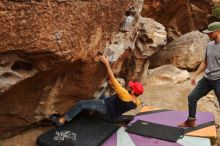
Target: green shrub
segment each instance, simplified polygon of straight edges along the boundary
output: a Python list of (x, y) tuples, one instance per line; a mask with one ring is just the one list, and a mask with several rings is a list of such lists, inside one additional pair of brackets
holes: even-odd
[(213, 8), (212, 11), (212, 15), (218, 19), (220, 19), (220, 6), (217, 6)]

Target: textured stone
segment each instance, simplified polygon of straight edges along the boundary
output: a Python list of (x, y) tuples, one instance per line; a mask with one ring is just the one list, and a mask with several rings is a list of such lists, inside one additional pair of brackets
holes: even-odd
[(150, 67), (154, 68), (165, 64), (173, 64), (179, 68), (187, 69), (189, 70), (193, 70), (197, 69), (197, 68), (203, 59), (204, 59), (206, 46), (209, 41), (209, 39), (207, 35), (202, 33), (198, 31), (194, 31), (189, 33), (188, 33), (178, 38), (170, 43), (162, 50), (155, 55), (150, 59)]
[(154, 19), (165, 26), (168, 32), (168, 38), (171, 40), (181, 35), (194, 30), (203, 29), (208, 23), (208, 19), (211, 15), (212, 5), (212, 1), (210, 0), (189, 0), (191, 1), (185, 0), (170, 0), (166, 1), (162, 0), (145, 0), (144, 3), (143, 11), (142, 12), (142, 16), (147, 17), (153, 18)]
[(171, 84), (180, 83), (188, 79), (190, 76), (188, 72), (189, 71), (179, 69), (174, 66), (175, 65), (164, 65), (157, 68), (149, 70), (147, 78), (145, 80), (146, 84), (149, 85), (153, 85), (158, 86), (167, 84)]
[[(5, 0), (0, 2), (0, 24), (1, 28), (0, 35), (0, 53), (2, 53), (0, 63), (0, 89), (2, 89), (0, 107), (0, 138), (8, 137), (18, 133), (27, 128), (35, 123), (45, 119), (52, 113), (64, 113), (78, 101), (85, 99), (91, 99), (93, 94), (99, 87), (106, 74), (104, 65), (96, 60), (94, 58), (98, 52), (105, 52), (105, 49), (114, 44), (114, 40), (120, 36), (121, 30), (120, 30), (125, 18), (125, 14), (132, 7), (143, 3), (141, 1), (125, 0), (120, 1), (116, 0), (99, 0), (87, 1), (81, 0), (77, 1), (67, 0), (44, 0), (40, 1), (36, 0)], [(119, 68), (117, 64), (120, 57), (126, 56), (126, 50), (129, 45), (121, 44), (124, 46), (114, 61), (116, 62), (115, 69)], [(129, 32), (130, 36), (125, 32), (125, 40), (129, 39), (133, 44), (135, 35)], [(119, 39), (119, 45), (123, 41)], [(141, 6), (137, 6), (139, 11)]]
[(141, 53), (137, 53), (139, 52), (135, 51), (135, 56), (139, 58), (147, 58), (152, 55), (160, 49), (162, 48), (160, 47), (166, 45), (167, 42), (166, 41), (167, 34), (165, 30), (165, 27), (159, 23), (150, 18), (148, 18), (140, 17), (139, 19), (138, 28), (137, 26), (138, 34), (136, 44), (137, 49), (139, 49)]
[(0, 58), (0, 91), (1, 93), (4, 92), (14, 85), (23, 80), (34, 75), (37, 71), (33, 66), (32, 64), (20, 58), (16, 55), (10, 54), (12, 55), (3, 54)]
[(165, 46), (167, 41), (167, 34), (164, 26), (150, 18), (139, 17), (139, 23), (137, 23), (137, 28), (136, 26), (137, 31), (137, 35), (135, 43), (135, 48), (133, 54), (128, 62), (128, 65), (126, 66), (127, 70), (126, 69), (127, 78), (131, 80), (136, 80), (140, 81), (143, 75), (144, 75), (148, 68), (149, 63), (148, 60), (150, 56), (157, 52)]
[(148, 63), (146, 63), (149, 57), (161, 49), (166, 45), (167, 39), (166, 40), (167, 34), (164, 26), (150, 18), (146, 18), (139, 16), (140, 10), (138, 8), (134, 10), (130, 10), (134, 13), (132, 16), (136, 21), (129, 24), (129, 28), (130, 29), (123, 27), (128, 25), (122, 25), (122, 32), (115, 35), (111, 42), (107, 44), (108, 48), (105, 49), (104, 53), (110, 60), (110, 62), (115, 62), (113, 66), (114, 72), (116, 74), (121, 74), (123, 78), (126, 78), (126, 80), (139, 80), (148, 67)]
[(16, 2), (8, 0), (0, 2), (0, 20), (1, 24), (0, 45), (0, 52), (11, 51), (16, 51), (20, 50), (24, 52), (33, 53), (42, 52), (49, 52), (57, 55), (64, 59), (72, 62), (77, 59), (90, 60), (96, 52), (105, 48), (105, 43), (109, 40), (111, 32), (117, 32), (121, 28), (119, 24), (123, 22), (124, 18), (124, 13), (129, 10), (130, 7), (134, 5), (134, 1), (131, 0), (127, 1), (110, 0), (106, 2), (105, 0), (83, 1), (69, 1), (71, 0), (61, 1), (53, 0), (37, 1), (29, 2), (31, 1)]

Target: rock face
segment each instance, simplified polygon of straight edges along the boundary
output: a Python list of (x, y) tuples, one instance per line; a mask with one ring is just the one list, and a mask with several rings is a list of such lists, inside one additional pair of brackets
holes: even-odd
[(191, 70), (196, 70), (199, 65), (204, 58), (205, 56), (205, 52), (206, 46), (209, 41), (209, 39), (207, 35), (202, 33), (198, 31), (195, 31), (188, 33), (178, 38), (170, 43), (162, 50), (155, 55), (150, 59), (150, 67), (157, 67), (166, 64), (173, 64), (179, 68)]
[(188, 72), (189, 71), (179, 69), (173, 65), (163, 65), (163, 66), (153, 69), (149, 70), (148, 75), (145, 81), (146, 84), (149, 85), (153, 85), (158, 86), (162, 85), (171, 84), (180, 83), (188, 79), (190, 76)]
[(35, 70), (31, 63), (27, 62), (20, 58), (16, 55), (12, 54), (10, 55), (2, 54), (0, 58), (0, 67), (1, 65), (0, 72), (0, 81), (1, 79), (0, 88), (0, 92), (2, 93), (9, 89), (12, 86), (20, 81), (32, 76), (37, 72), (36, 68)]
[(166, 45), (167, 41), (167, 34), (164, 26), (150, 18), (148, 18), (140, 17), (136, 27), (137, 33), (133, 55), (132, 55), (130, 60), (126, 66), (127, 70), (125, 73), (129, 79), (136, 80), (141, 80), (142, 77), (147, 71), (149, 63), (149, 57), (159, 51)]
[[(112, 39), (111, 44), (107, 44), (108, 48), (105, 49), (104, 54), (110, 58), (110, 62), (118, 61), (114, 63), (113, 67), (115, 71), (115, 74), (118, 74), (127, 80), (140, 80), (143, 74), (147, 71), (148, 67), (148, 61), (150, 56), (157, 52), (165, 46), (167, 42), (167, 34), (164, 26), (150, 18), (145, 18), (140, 16), (140, 9), (135, 9), (131, 11), (135, 14), (128, 16), (132, 18), (131, 20), (136, 20), (136, 23), (132, 22), (133, 23), (129, 22), (129, 25), (125, 23), (122, 27), (122, 32), (119, 33)], [(129, 39), (134, 37), (134, 40)], [(127, 22), (129, 21), (124, 21)]]
[[(135, 52), (135, 56), (138, 58), (148, 58), (160, 49), (161, 49), (161, 46), (165, 46), (167, 42), (166, 41), (167, 34), (164, 26), (150, 18), (146, 18), (142, 17), (139, 19), (138, 28), (137, 26), (138, 32), (138, 34), (136, 43), (137, 51)], [(142, 53), (139, 53), (140, 51)], [(139, 49), (139, 52), (138, 51)]]
[(210, 0), (199, 0), (201, 1), (195, 0), (179, 0), (181, 1), (171, 0), (167, 1), (161, 0), (145, 0), (144, 3), (143, 11), (142, 12), (142, 16), (149, 17), (154, 19), (165, 26), (168, 32), (168, 37), (171, 41), (172, 40), (181, 35), (191, 31), (201, 29), (207, 25), (208, 23), (208, 19), (211, 15), (212, 5), (212, 1)]
[(124, 19), (124, 13), (130, 9), (135, 4), (133, 0), (123, 1), (109, 0), (107, 3), (105, 0), (97, 1), (86, 1), (82, 0), (78, 1), (66, 1), (68, 0), (60, 1), (61, 0), (33, 1), (23, 0), (19, 2), (7, 0), (0, 3), (1, 27), (0, 50), (1, 52), (19, 50), (28, 53), (33, 53), (42, 52), (55, 54), (64, 59), (72, 62), (78, 59), (89, 60), (93, 57), (96, 52), (104, 49), (107, 41), (110, 40), (111, 32), (118, 32), (120, 25)]
[[(1, 27), (0, 38), (0, 53), (2, 53), (0, 63), (1, 100), (0, 105), (0, 138), (8, 137), (13, 135), (33, 124), (46, 118), (53, 113), (64, 113), (77, 101), (84, 99), (91, 99), (94, 92), (99, 88), (100, 84), (106, 75), (105, 68), (102, 64), (93, 60), (98, 52), (104, 52), (105, 48), (112, 45), (114, 39), (120, 31), (121, 26), (125, 18), (125, 14), (133, 7), (139, 8), (142, 3), (141, 1), (126, 0), (126, 1), (111, 0), (107, 1), (101, 0), (86, 1), (82, 0), (78, 1), (57, 0), (33, 1), (26, 0), (16, 1), (6, 0), (0, 2), (0, 23)], [(135, 34), (126, 37), (134, 44)], [(123, 55), (128, 46), (124, 45), (123, 50), (116, 59)]]
[(143, 4), (143, 0), (92, 0), (94, 1), (86, 0), (73, 1), (65, 0), (47, 0), (43, 1), (35, 0), (21, 0), (17, 1), (5, 0), (0, 3), (0, 23), (1, 27), (0, 38), (0, 94), (0, 139), (12, 136), (42, 120), (47, 119), (50, 114), (55, 113), (63, 114), (78, 101), (85, 99), (91, 99), (93, 95), (99, 88), (101, 83), (107, 76), (104, 65), (97, 60), (97, 53), (104, 53), (109, 59), (115, 74), (119, 75), (127, 81), (129, 79), (138, 79), (142, 72), (148, 68), (148, 58), (160, 49), (166, 44), (166, 32), (164, 27), (151, 19), (144, 18), (140, 16)]

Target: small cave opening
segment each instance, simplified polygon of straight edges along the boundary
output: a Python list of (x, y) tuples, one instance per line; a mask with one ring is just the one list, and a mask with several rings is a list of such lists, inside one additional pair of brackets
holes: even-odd
[(129, 10), (125, 12), (125, 16), (135, 16), (136, 14), (136, 12), (134, 8), (130, 8)]
[(30, 63), (19, 60), (15, 62), (11, 67), (12, 70), (15, 71), (21, 71), (22, 70), (27, 71), (31, 71), (33, 69), (33, 65)]
[(153, 43), (153, 40), (146, 35), (145, 34), (138, 37), (138, 38), (141, 43), (144, 44), (146, 43), (149, 44)]

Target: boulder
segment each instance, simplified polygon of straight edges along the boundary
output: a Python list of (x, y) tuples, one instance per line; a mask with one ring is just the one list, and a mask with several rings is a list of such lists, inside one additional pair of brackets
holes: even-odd
[(144, 2), (143, 12), (142, 10), (142, 16), (152, 18), (165, 26), (168, 33), (168, 37), (170, 41), (181, 35), (191, 31), (202, 29), (209, 23), (207, 18), (211, 17), (212, 9), (213, 2), (210, 0), (189, 0), (191, 1), (185, 0), (179, 0), (181, 1), (171, 0), (167, 1), (161, 0), (156, 0), (152, 1), (146, 0)]
[(195, 70), (200, 64), (203, 59), (204, 59), (205, 55), (206, 46), (209, 41), (209, 39), (207, 35), (202, 33), (198, 31), (195, 31), (188, 33), (176, 39), (170, 43), (162, 50), (150, 58), (150, 67), (153, 68), (163, 65), (168, 64), (173, 64), (179, 68), (190, 70)]
[(125, 67), (128, 69), (124, 72), (127, 74), (127, 78), (130, 80), (138, 80), (140, 81), (143, 74), (147, 71), (149, 63), (149, 58), (154, 54), (159, 51), (166, 45), (167, 41), (167, 34), (164, 26), (150, 18), (139, 17), (137, 25), (136, 27), (137, 33), (135, 44), (135, 47), (132, 55), (128, 61), (127, 66)]
[[(105, 49), (113, 45), (119, 36), (123, 36), (124, 39), (129, 40), (128, 43), (120, 41), (118, 44), (122, 45), (121, 50), (115, 57), (114, 62), (118, 62), (119, 58), (124, 55), (130, 44), (134, 44), (135, 38), (135, 33), (131, 32), (121, 34), (121, 26), (125, 19), (125, 13), (133, 7), (138, 9), (138, 13), (142, 4), (141, 0), (136, 1), (130, 0), (92, 0), (73, 1), (67, 0), (48, 0), (44, 1), (34, 0), (5, 0), (0, 2), (0, 23), (1, 27), (0, 36), (0, 88), (1, 94), (0, 111), (0, 139), (15, 135), (41, 121), (47, 119), (50, 114), (57, 113), (63, 114), (78, 101), (85, 99), (91, 99), (95, 91), (99, 89), (100, 84), (107, 74), (104, 65), (97, 60), (93, 60), (99, 52), (105, 52)], [(115, 68), (121, 68), (115, 65)], [(136, 20), (133, 21), (135, 26)]]
[(171, 65), (164, 65), (157, 68), (151, 69), (148, 71), (148, 75), (149, 76), (145, 77), (145, 82), (147, 86), (150, 85), (157, 86), (169, 84), (173, 84), (180, 83), (188, 79), (190, 76), (188, 72), (189, 71), (179, 69), (173, 65), (169, 64)]

